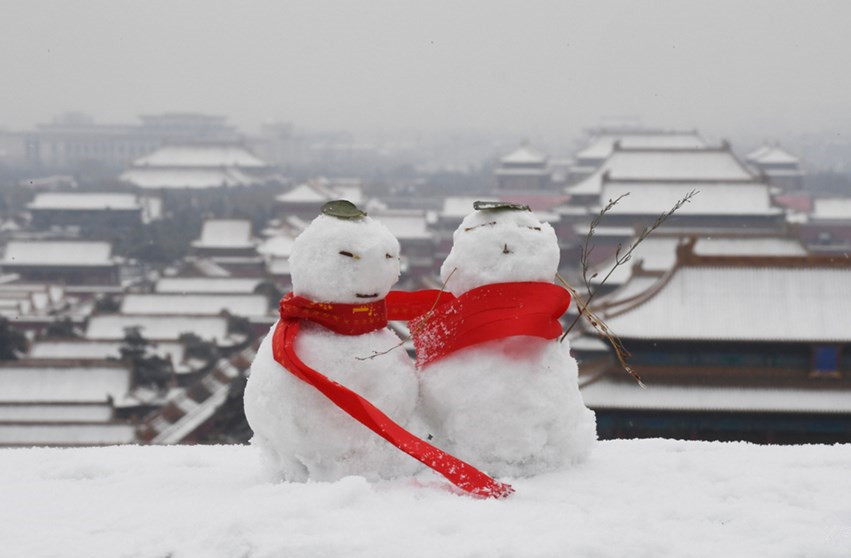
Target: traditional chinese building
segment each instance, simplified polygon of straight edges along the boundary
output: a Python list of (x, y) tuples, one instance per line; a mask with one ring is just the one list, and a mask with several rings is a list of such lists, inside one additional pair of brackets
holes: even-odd
[(103, 286), (116, 286), (119, 281), (119, 268), (118, 261), (112, 254), (112, 245), (106, 242), (68, 241), (35, 241), (13, 240), (7, 244), (0, 266), (5, 273), (17, 273), (24, 281), (61, 283), (68, 285)]
[(788, 190), (797, 190), (802, 188), (805, 174), (801, 166), (800, 159), (776, 145), (764, 145), (748, 154), (746, 158), (747, 163), (759, 174), (764, 175), (770, 183)]
[(142, 197), (131, 193), (65, 193), (49, 192), (38, 194), (26, 207), (32, 217), (32, 224), (36, 229), (47, 230), (57, 227), (74, 227), (80, 229), (113, 228), (128, 228), (146, 223), (159, 217), (161, 210), (161, 200), (157, 198)]
[(552, 189), (551, 176), (552, 172), (549, 166), (549, 159), (547, 155), (533, 148), (526, 143), (514, 151), (500, 159), (498, 168), (494, 171), (497, 181), (497, 191), (502, 192), (534, 192)]
[(228, 142), (198, 142), (166, 145), (134, 161), (128, 170), (120, 175), (121, 181), (143, 189), (167, 190), (172, 189), (191, 190), (217, 188), (244, 187), (262, 184), (268, 181), (280, 178), (275, 176), (272, 168), (254, 155), (243, 144)]
[(748, 440), (760, 442), (851, 442), (851, 263), (846, 259), (803, 255), (743, 256), (696, 254), (693, 242), (678, 246), (676, 265), (649, 289), (598, 313), (631, 353), (630, 364), (640, 373), (648, 387), (643, 390), (614, 364), (604, 367), (582, 388), (586, 403), (596, 411), (600, 437), (639, 437), (656, 436), (695, 439)]

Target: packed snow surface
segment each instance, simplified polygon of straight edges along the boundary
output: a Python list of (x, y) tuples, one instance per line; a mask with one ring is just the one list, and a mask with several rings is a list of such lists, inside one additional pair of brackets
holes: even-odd
[(511, 481), (517, 492), (505, 501), (483, 500), (453, 492), (439, 476), (425, 471), (416, 478), (370, 483), (361, 477), (348, 477), (333, 483), (277, 483), (265, 478), (258, 450), (248, 446), (168, 447), (119, 447), (88, 449), (0, 449), (0, 535), (2, 556), (36, 558), (171, 558), (454, 557), (792, 557), (848, 557), (851, 543), (851, 446), (772, 446), (651, 440), (600, 442), (586, 462), (558, 472)]

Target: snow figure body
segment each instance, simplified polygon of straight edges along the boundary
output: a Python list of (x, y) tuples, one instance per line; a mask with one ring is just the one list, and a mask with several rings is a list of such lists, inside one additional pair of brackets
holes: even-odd
[[(526, 335), (513, 335), (461, 348), (425, 364), (420, 373), (420, 398), (417, 413), (434, 437), (434, 444), (495, 476), (527, 476), (559, 468), (585, 458), (596, 438), (594, 413), (585, 407), (578, 389), (576, 360), (570, 356), (568, 342)], [(531, 298), (536, 287), (551, 293), (559, 261), (559, 249), (555, 232), (549, 224), (540, 222), (528, 208), (497, 204), (495, 209), (477, 210), (467, 216), (454, 234), (452, 248), (440, 271), (448, 291), (457, 297), (469, 292), (467, 296), (505, 284), (505, 291), (522, 292), (529, 289)], [(500, 305), (499, 295), (491, 306)], [(553, 318), (551, 326), (561, 330)]]
[[(290, 481), (335, 480), (348, 475), (360, 475), (372, 480), (393, 477), (410, 472), (417, 463), (348, 415), (318, 390), (283, 367), (273, 353), (274, 326), (262, 343), (252, 366), (244, 397), (246, 416), (254, 434), (251, 442), (263, 450), (276, 474)], [(340, 218), (329, 215), (319, 215), (295, 241), (290, 259), (293, 295), (314, 303), (368, 306), (382, 301), (400, 275), (399, 243), (386, 227), (362, 214)], [(364, 358), (393, 347), (401, 340), (385, 327), (361, 334), (339, 334), (317, 323), (303, 320), (293, 347), (303, 363), (368, 400), (403, 427), (412, 416), (417, 396), (417, 381), (413, 366), (404, 351), (397, 350), (373, 359)]]

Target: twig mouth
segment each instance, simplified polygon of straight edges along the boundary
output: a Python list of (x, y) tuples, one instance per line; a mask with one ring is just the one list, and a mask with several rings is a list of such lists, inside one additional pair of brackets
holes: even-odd
[(362, 298), (366, 299), (369, 298), (376, 298), (378, 297), (378, 293), (368, 294), (355, 293), (357, 298)]

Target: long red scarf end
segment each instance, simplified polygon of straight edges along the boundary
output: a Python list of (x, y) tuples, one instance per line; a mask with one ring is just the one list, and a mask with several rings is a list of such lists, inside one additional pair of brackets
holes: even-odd
[(285, 314), (282, 310), (282, 315), (273, 335), (273, 354), (276, 361), (292, 374), (314, 387), (343, 411), (400, 450), (437, 472), (463, 491), (483, 498), (505, 498), (515, 491), (510, 485), (498, 482), (479, 470), (415, 436), (403, 428), (367, 400), (355, 392), (328, 378), (304, 363), (295, 352), (295, 340), (300, 328), (300, 317)]

